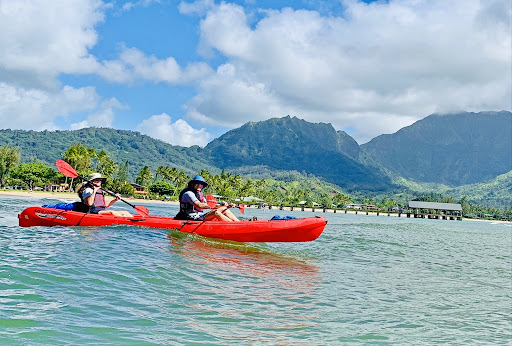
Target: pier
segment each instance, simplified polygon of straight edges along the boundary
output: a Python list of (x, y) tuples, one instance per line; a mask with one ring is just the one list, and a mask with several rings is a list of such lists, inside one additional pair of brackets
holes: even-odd
[(278, 205), (278, 206), (267, 205), (247, 206), (249, 208), (253, 208), (286, 211), (298, 211), (296, 210), (312, 212), (334, 213), (341, 212), (347, 214), (358, 214), (394, 217), (419, 218), (447, 220), (463, 220), (461, 204), (445, 203), (440, 203), (413, 201), (409, 201), (409, 210), (399, 211), (385, 211), (377, 210), (373, 205), (371, 209), (360, 208), (362, 209), (348, 208), (341, 209), (320, 207), (306, 207), (302, 206), (298, 207)]
[(415, 218), (422, 218), (450, 220), (462, 220), (462, 208), (461, 204), (451, 203), (424, 202), (424, 201), (409, 201), (409, 209), (413, 209)]

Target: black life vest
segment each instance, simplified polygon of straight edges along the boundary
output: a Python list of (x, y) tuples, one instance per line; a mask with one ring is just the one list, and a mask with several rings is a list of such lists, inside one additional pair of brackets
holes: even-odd
[(188, 185), (188, 187), (182, 190), (179, 195), (180, 209), (179, 213), (175, 217), (175, 219), (184, 220), (189, 219), (188, 215), (194, 213), (203, 211), (203, 209), (198, 207), (194, 205), (183, 201), (182, 199), (184, 194), (189, 191), (192, 191), (198, 200), (203, 203), (206, 201), (203, 194), (192, 187)]

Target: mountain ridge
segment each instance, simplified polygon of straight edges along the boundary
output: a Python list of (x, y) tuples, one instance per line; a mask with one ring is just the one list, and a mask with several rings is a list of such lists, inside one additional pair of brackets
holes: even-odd
[(451, 186), (457, 186), (482, 182), (512, 170), (512, 113), (507, 111), (499, 112), (481, 112), (475, 113), (467, 112), (448, 114), (432, 114), (392, 134), (380, 135), (360, 147), (382, 166), (407, 179), (423, 182), (431, 182), (447, 184)]
[[(452, 115), (431, 115), (390, 135), (382, 135), (367, 143), (359, 146), (355, 140), (343, 131), (336, 131), (330, 123), (311, 123), (296, 117), (289, 116), (258, 122), (249, 122), (238, 128), (230, 131), (209, 143), (205, 148), (175, 146), (133, 131), (104, 128), (90, 128), (73, 131), (46, 131), (0, 130), (0, 146), (7, 144), (20, 147), (23, 162), (31, 161), (36, 158), (52, 166), (71, 145), (78, 142), (99, 151), (105, 150), (116, 163), (130, 162), (130, 174), (133, 178), (146, 164), (154, 173), (159, 166), (176, 167), (191, 176), (205, 169), (217, 175), (222, 169), (268, 175), (272, 171), (281, 172), (279, 176), (311, 175), (338, 186), (350, 192), (373, 193), (410, 190), (415, 184), (403, 184), (404, 180), (414, 182), (445, 184), (455, 193), (455, 187), (488, 182), (500, 175), (512, 170), (512, 148), (505, 148), (512, 140), (512, 117), (512, 112), (496, 112), (464, 113)], [(400, 171), (405, 168), (419, 170), (424, 175), (404, 174)], [(433, 172), (439, 176), (437, 181), (428, 181)], [(446, 175), (455, 177), (450, 185), (446, 183)], [(405, 148), (411, 151), (401, 152), (392, 148)], [(491, 148), (494, 155), (491, 159), (488, 152)], [(426, 156), (430, 161), (421, 161)], [(479, 189), (471, 185), (468, 189)], [(454, 134), (457, 130), (465, 133)], [(398, 161), (398, 168), (393, 166)], [(477, 171), (483, 167), (483, 172)]]
[(312, 123), (293, 117), (288, 116), (281, 118), (274, 118), (257, 123), (251, 122), (245, 124), (238, 129), (232, 130), (209, 143), (204, 150), (217, 164), (227, 168), (262, 165), (275, 169), (304, 171), (323, 178), (328, 182), (333, 183), (349, 191), (358, 189), (379, 191), (386, 190), (393, 186), (391, 180), (376, 167), (364, 164), (360, 160), (360, 155), (365, 155), (357, 145), (354, 139), (343, 132), (336, 131), (331, 124), (321, 123)]

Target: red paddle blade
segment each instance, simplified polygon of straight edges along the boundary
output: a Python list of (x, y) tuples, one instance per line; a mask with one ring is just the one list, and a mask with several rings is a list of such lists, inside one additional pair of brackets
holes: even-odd
[(60, 159), (56, 161), (56, 166), (59, 171), (60, 172), (66, 176), (69, 177), (73, 178), (77, 178), (79, 176), (77, 172), (73, 169), (73, 167), (63, 160), (60, 160)]
[(134, 208), (136, 212), (140, 215), (145, 217), (149, 216), (149, 211), (146, 207), (140, 206), (135, 206)]
[(206, 197), (207, 203), (210, 208), (214, 208), (216, 206), (217, 202), (214, 196), (210, 194), (209, 193)]
[(245, 205), (243, 203), (239, 205), (239, 209), (242, 214), (244, 214), (245, 209)]

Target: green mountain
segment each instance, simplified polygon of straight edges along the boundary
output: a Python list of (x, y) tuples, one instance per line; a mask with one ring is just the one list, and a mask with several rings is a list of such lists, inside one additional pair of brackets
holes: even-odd
[(468, 198), (468, 202), (489, 207), (500, 207), (505, 206), (512, 207), (512, 170), (487, 182), (462, 186), (447, 190), (446, 194), (453, 196), (458, 199), (459, 199), (465, 196)]
[(393, 185), (389, 177), (382, 173), (378, 168), (365, 163), (366, 155), (359, 147), (352, 137), (341, 131), (337, 132), (330, 124), (321, 123), (315, 124), (293, 117), (288, 116), (283, 118), (276, 118), (260, 122), (250, 122), (225, 134), (209, 143), (203, 151), (217, 166), (232, 169), (243, 167), (265, 166), (273, 170), (297, 171), (312, 174), (349, 191), (359, 190), (368, 191), (381, 191), (390, 189)]
[(90, 128), (73, 131), (42, 131), (0, 130), (0, 147), (7, 144), (19, 147), (22, 155), (22, 163), (38, 159), (52, 166), (73, 143), (80, 143), (98, 151), (105, 150), (117, 164), (128, 161), (132, 178), (145, 166), (149, 166), (154, 173), (159, 166), (175, 167), (191, 176), (205, 169), (216, 175), (224, 168), (233, 173), (256, 178), (270, 178), (281, 181), (293, 181), (314, 178), (336, 185), (352, 193), (373, 195), (403, 192), (407, 194), (424, 193), (435, 191), (457, 197), (468, 196), (469, 200), (488, 205), (511, 205), (512, 137), (512, 114), (508, 112), (486, 112), (448, 115), (432, 115), (392, 135), (380, 136), (360, 147), (349, 135), (342, 131), (336, 131), (331, 124), (319, 123), (315, 124), (293, 117), (276, 118), (260, 122), (250, 122), (221, 136), (202, 148), (196, 146), (188, 148), (171, 145), (136, 132), (101, 128)]
[(146, 165), (154, 171), (160, 166), (172, 166), (190, 175), (194, 175), (202, 169), (207, 169), (213, 172), (221, 171), (210, 164), (210, 162), (201, 155), (202, 148), (195, 146), (188, 148), (172, 145), (132, 131), (116, 130), (108, 128), (86, 128), (74, 131), (46, 131), (0, 130), (0, 147), (7, 144), (19, 147), (21, 152), (21, 162), (27, 162), (36, 159), (40, 160), (51, 166), (55, 166), (55, 161), (62, 158), (62, 154), (74, 143), (80, 143), (97, 151), (105, 150), (118, 165), (128, 161), (130, 174), (134, 176)]
[(420, 182), (430, 182), (456, 186), (471, 184), (487, 181), (512, 170), (512, 113), (507, 111), (497, 112), (464, 113), (452, 114), (433, 114), (393, 134), (379, 136), (360, 147), (380, 164), (392, 172), (409, 180)]

